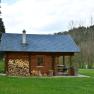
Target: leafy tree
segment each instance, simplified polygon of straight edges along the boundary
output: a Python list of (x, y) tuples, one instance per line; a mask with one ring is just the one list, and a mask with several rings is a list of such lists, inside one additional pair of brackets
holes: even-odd
[[(4, 34), (5, 32), (5, 28), (1, 17), (0, 19), (0, 40), (3, 32)], [(4, 54), (3, 52), (0, 52), (0, 59), (2, 59)]]
[(0, 37), (2, 33), (5, 33), (5, 27), (3, 23), (2, 18), (0, 18)]
[[(4, 34), (5, 32), (5, 27), (2, 20), (1, 15), (1, 5), (0, 8), (0, 39), (3, 32)], [(0, 0), (0, 4), (1, 2), (1, 0)]]
[[(5, 27), (3, 21), (1, 17), (1, 5), (0, 8), (0, 41), (1, 39), (2, 33), (5, 33)], [(2, 59), (4, 54), (3, 52), (0, 52), (0, 59)], [(1, 0), (0, 0), (0, 4), (1, 2)]]

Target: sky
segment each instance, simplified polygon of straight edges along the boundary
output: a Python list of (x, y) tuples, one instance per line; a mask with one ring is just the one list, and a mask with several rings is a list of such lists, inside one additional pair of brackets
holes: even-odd
[(94, 0), (0, 0), (3, 2), (1, 3), (2, 9), (2, 16), (6, 30), (7, 33), (22, 33), (23, 28), (24, 29), (28, 32), (26, 33), (35, 34), (52, 34), (57, 32), (66, 31), (72, 28), (73, 27), (77, 27), (81, 25), (82, 26), (89, 26), (94, 23), (93, 21), (94, 13)]

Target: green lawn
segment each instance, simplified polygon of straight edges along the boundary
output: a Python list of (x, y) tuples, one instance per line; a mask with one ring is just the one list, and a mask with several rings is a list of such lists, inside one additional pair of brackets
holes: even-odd
[(0, 94), (94, 94), (94, 79), (92, 78), (23, 78), (7, 77), (2, 77), (1, 75), (0, 80)]
[(80, 69), (79, 72), (79, 74), (88, 75), (86, 76), (94, 77), (94, 69)]
[[(0, 94), (94, 94), (94, 77), (93, 79), (94, 75), (94, 70), (88, 70), (82, 69), (78, 72), (81, 74), (88, 75), (92, 77), (86, 78), (79, 78), (75, 77), (73, 78), (69, 77), (63, 78), (65, 77), (59, 78), (50, 78), (52, 77), (46, 78), (42, 78), (38, 77), (34, 78), (35, 77), (28, 78), (16, 77), (0, 76)], [(0, 67), (1, 69), (0, 68), (1, 72), (3, 69), (3, 65), (4, 64), (0, 63)]]
[(4, 64), (3, 60), (0, 60), (0, 73), (4, 72)]

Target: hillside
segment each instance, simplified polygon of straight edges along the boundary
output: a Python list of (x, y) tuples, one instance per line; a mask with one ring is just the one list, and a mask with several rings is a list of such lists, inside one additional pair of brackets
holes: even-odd
[(77, 65), (78, 64), (79, 67), (82, 68), (86, 68), (87, 65), (89, 69), (90, 68), (94, 68), (94, 25), (93, 25), (89, 27), (82, 27), (74, 28), (68, 31), (55, 33), (56, 34), (70, 34), (73, 38), (78, 46), (80, 47), (81, 51), (79, 54), (76, 54), (73, 60), (74, 63), (75, 61)]

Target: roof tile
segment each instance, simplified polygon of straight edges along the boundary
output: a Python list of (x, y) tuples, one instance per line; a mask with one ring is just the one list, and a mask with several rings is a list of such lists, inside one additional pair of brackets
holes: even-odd
[(0, 51), (19, 51), (23, 52), (21, 51), (28, 52), (79, 52), (80, 50), (78, 46), (77, 46), (73, 40), (70, 35), (43, 35), (31, 34), (27, 34), (27, 43), (28, 44), (24, 45), (20, 42), (22, 42), (22, 34), (17, 34), (5, 33), (2, 35), (0, 47)]

